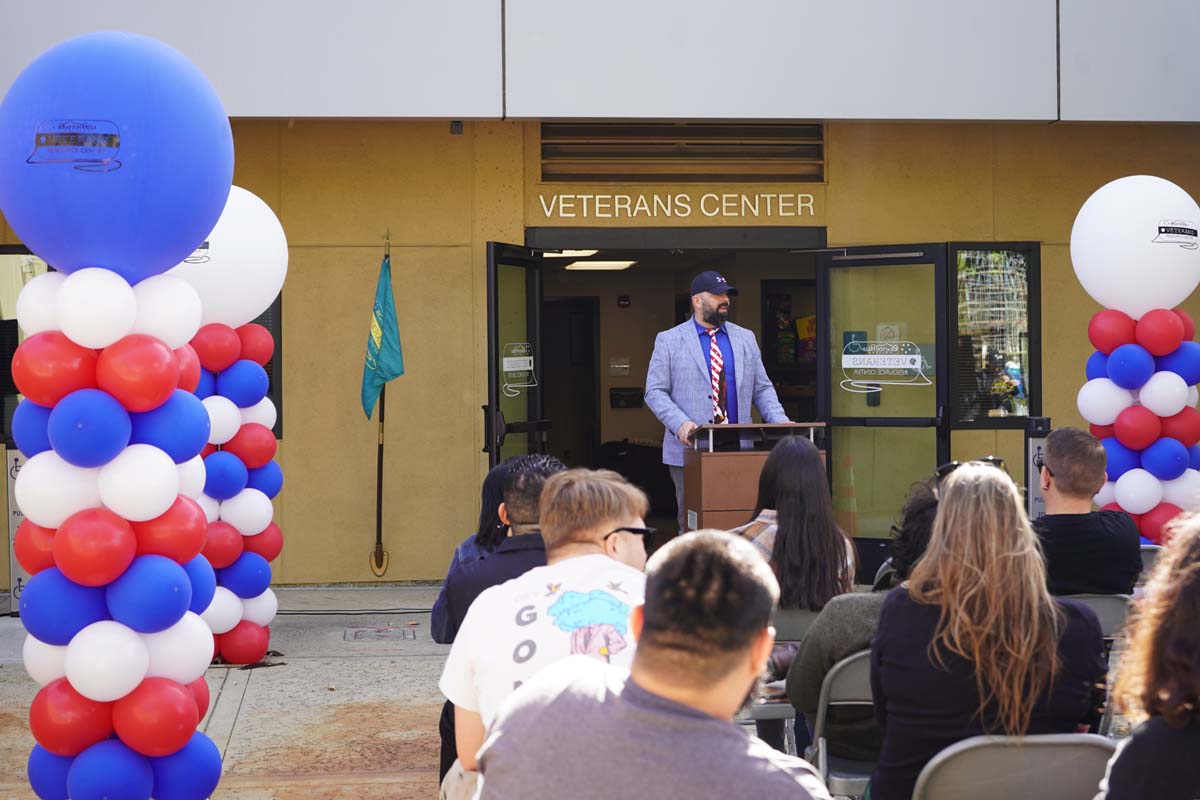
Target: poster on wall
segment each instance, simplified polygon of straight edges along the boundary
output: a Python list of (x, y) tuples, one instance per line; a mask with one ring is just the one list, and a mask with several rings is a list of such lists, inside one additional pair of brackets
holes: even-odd
[(10, 581), (10, 614), (18, 614), (20, 595), (30, 576), (18, 562), (12, 545), (15, 539), (18, 527), (25, 518), (15, 502), (15, 487), (17, 475), (26, 459), (18, 450), (5, 450), (8, 476), (8, 541)]

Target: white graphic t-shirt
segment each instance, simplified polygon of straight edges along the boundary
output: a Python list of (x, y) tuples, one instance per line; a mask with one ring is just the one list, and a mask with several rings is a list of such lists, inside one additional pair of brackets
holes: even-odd
[(576, 557), (534, 569), (517, 578), (487, 589), (472, 603), (451, 649), (438, 687), (455, 706), (479, 713), (486, 728), (509, 693), (544, 667), (570, 655), (587, 655), (612, 664), (630, 667), (635, 644), (627, 625), (630, 610), (643, 602), (645, 581), (644, 574), (603, 554)]

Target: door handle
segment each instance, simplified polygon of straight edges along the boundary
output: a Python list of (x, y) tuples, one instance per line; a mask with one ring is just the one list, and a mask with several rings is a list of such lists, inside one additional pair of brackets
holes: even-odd
[(498, 410), (493, 414), (489, 405), (481, 406), (484, 416), (484, 445), (481, 452), (489, 452), (493, 444), (498, 448), (502, 447), (509, 429), (502, 411)]

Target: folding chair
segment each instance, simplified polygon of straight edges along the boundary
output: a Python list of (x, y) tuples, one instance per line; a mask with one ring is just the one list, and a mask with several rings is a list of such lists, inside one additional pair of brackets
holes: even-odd
[[(785, 696), (755, 703), (738, 720), (742, 725), (751, 721), (784, 720), (783, 744), (785, 752), (791, 755), (798, 755), (794, 726), (796, 713), (794, 708)], [(800, 643), (819, 612), (803, 609), (779, 609), (774, 622), (777, 643)]]
[[(1123, 633), (1132, 598), (1127, 595), (1080, 594), (1063, 596), (1084, 603), (1094, 611), (1099, 619), (1104, 638), (1106, 663), (1111, 653), (1115, 638)], [(1106, 686), (1105, 707), (1098, 730), (1099, 735), (1107, 736), (1112, 725), (1114, 711), (1112, 706), (1111, 695)]]
[(802, 642), (808, 630), (819, 614), (819, 612), (803, 609), (779, 609), (776, 614), (774, 622), (777, 643), (798, 643)]
[(1110, 740), (1093, 734), (1058, 734), (1020, 737), (978, 736), (961, 741), (945, 749), (928, 762), (919, 775), (912, 800), (1014, 800), (1093, 800), (1116, 745)]
[(870, 650), (865, 650), (836, 662), (825, 676), (819, 697), (817, 715), (813, 732), (814, 745), (805, 754), (808, 760), (816, 766), (832, 795), (860, 797), (864, 794), (875, 766), (874, 762), (852, 760), (830, 755), (825, 737), (830, 706), (873, 706), (873, 701), (870, 683)]
[(1140, 552), (1142, 564), (1142, 571), (1139, 577), (1139, 583), (1144, 583), (1148, 578), (1149, 574), (1162, 547), (1158, 545), (1148, 544), (1142, 544), (1140, 547)]

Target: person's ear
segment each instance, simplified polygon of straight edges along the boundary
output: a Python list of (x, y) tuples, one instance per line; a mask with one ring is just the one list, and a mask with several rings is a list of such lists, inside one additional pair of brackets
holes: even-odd
[(635, 641), (640, 640), (644, 624), (644, 604), (639, 604), (632, 608), (629, 615), (629, 622), (630, 630)]
[(765, 673), (767, 662), (773, 650), (775, 639), (775, 630), (773, 626), (768, 626), (755, 637), (751, 649), (751, 660), (750, 667), (753, 674), (760, 675)]
[(1047, 467), (1043, 466), (1040, 471), (1041, 487), (1043, 492), (1049, 490), (1052, 481), (1052, 477)]
[(499, 518), (502, 524), (510, 527), (511, 523), (509, 516), (507, 507), (505, 503), (501, 502), (498, 507), (497, 512)]

